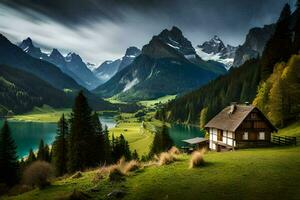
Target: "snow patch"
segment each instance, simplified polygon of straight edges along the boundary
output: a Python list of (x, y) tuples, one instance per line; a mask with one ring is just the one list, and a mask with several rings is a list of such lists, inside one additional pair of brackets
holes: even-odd
[(214, 53), (209, 54), (203, 51), (202, 48), (197, 48), (196, 51), (197, 55), (203, 59), (203, 60), (208, 61), (210, 60), (219, 62), (225, 65), (226, 69), (228, 70), (232, 67), (234, 60), (234, 58), (230, 58), (222, 59), (219, 53), (218, 54), (214, 54)]
[(180, 49), (180, 47), (175, 46), (169, 43), (166, 43), (167, 45), (175, 49)]
[(192, 55), (184, 55), (185, 58), (189, 60), (197, 58), (196, 57), (196, 55), (194, 54), (190, 54)]
[(123, 90), (123, 92), (127, 91), (140, 82), (139, 81), (137, 78), (134, 78), (134, 79), (126, 84)]

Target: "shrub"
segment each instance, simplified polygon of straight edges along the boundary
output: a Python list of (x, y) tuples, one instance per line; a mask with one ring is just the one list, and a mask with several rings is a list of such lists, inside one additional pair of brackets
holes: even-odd
[(194, 168), (202, 166), (204, 163), (204, 154), (205, 150), (202, 150), (198, 151), (194, 151), (191, 156), (190, 162), (190, 166), (188, 167), (193, 168)]
[(180, 150), (176, 147), (174, 146), (168, 151), (170, 154), (177, 155), (181, 154)]
[(174, 156), (171, 154), (167, 152), (164, 152), (160, 154), (159, 158), (158, 163), (160, 166), (165, 165), (166, 165), (170, 164), (176, 160)]
[(26, 185), (32, 186), (36, 186), (41, 189), (42, 189), (50, 184), (49, 180), (53, 172), (53, 170), (49, 163), (48, 163), (44, 161), (36, 161), (26, 168), (23, 174), (23, 180)]

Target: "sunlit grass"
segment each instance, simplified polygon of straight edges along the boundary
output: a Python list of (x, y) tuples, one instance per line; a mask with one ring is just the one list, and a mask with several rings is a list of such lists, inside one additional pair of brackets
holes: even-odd
[(69, 115), (71, 111), (71, 109), (70, 108), (58, 109), (54, 109), (48, 106), (45, 106), (41, 107), (36, 107), (30, 112), (25, 114), (13, 116), (10, 120), (20, 121), (31, 122), (48, 122), (50, 123), (57, 122), (60, 118), (62, 114)]

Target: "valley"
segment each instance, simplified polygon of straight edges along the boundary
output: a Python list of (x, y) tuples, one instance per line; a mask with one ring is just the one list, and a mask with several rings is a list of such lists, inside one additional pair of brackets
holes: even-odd
[(233, 0), (229, 3), (222, 0), (200, 1), (187, 0), (183, 2), (178, 0), (170, 1), (109, 1), (104, 0), (71, 2), (54, 0), (36, 1), (0, 1), (0, 199), (7, 200), (97, 200), (104, 199), (153, 200), (234, 199), (259, 200), (300, 199), (300, 145), (300, 0), (294, 2), (244, 1)]

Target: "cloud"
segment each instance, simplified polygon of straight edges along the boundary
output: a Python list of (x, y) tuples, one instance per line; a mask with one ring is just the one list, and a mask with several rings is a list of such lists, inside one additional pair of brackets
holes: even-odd
[(136, 46), (140, 48), (150, 40), (153, 35), (157, 34), (162, 30), (166, 28), (170, 28), (175, 25), (181, 28), (184, 34), (196, 46), (216, 34), (218, 35), (227, 43), (235, 45), (242, 43), (248, 30), (253, 27), (271, 23), (276, 20), (285, 1), (279, 0), (275, 2), (272, 0), (266, 0), (263, 2), (256, 0), (251, 1), (241, 0), (186, 0), (183, 4), (181, 0), (154, 0), (150, 1), (140, 0), (113, 0), (109, 1), (101, 0), (78, 0), (74, 5), (74, 1), (68, 0), (63, 1), (57, 0), (32, 1), (24, 0), (3, 0), (0, 4), (0, 32), (4, 33), (10, 39), (14, 42), (18, 42), (30, 36), (32, 40), (46, 49), (57, 48), (64, 53), (71, 51), (78, 53), (87, 61), (98, 64), (106, 60), (112, 60), (121, 57), (128, 46)]

